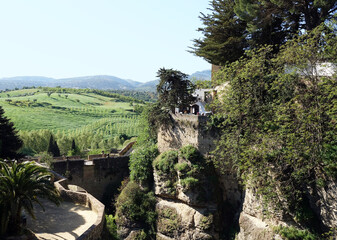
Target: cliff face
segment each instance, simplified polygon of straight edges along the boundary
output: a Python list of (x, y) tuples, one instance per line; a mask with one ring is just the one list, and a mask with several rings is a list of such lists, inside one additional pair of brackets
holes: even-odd
[[(235, 176), (230, 169), (220, 174), (215, 168), (208, 172), (203, 170), (198, 176), (199, 182), (198, 187), (186, 189), (182, 183), (186, 177), (181, 169), (172, 167), (172, 173), (164, 173), (154, 166), (155, 193), (158, 199), (156, 209), (158, 214), (157, 227), (157, 239), (230, 239), (232, 228), (236, 225), (237, 239), (242, 240), (252, 239), (257, 240), (283, 239), (276, 229), (279, 227), (301, 229), (300, 225), (296, 223), (294, 213), (276, 211), (266, 205), (254, 188), (248, 185), (242, 190)], [(206, 130), (207, 117), (184, 115), (173, 115), (173, 125), (165, 128), (161, 128), (158, 134), (158, 149), (163, 153), (171, 150), (178, 151), (182, 146), (191, 145), (198, 149), (205, 157), (215, 148), (214, 143), (218, 134)], [(330, 236), (337, 237), (336, 231), (337, 221), (337, 185), (335, 181), (328, 180), (323, 188), (315, 188), (308, 186), (306, 198), (321, 230), (330, 231)], [(176, 163), (191, 166), (191, 162), (179, 157)], [(217, 181), (209, 182), (209, 177), (214, 177)], [(207, 227), (202, 226), (203, 222), (207, 222)], [(165, 228), (167, 224), (171, 227)]]
[[(157, 239), (223, 239), (228, 237), (239, 217), (239, 210), (242, 204), (242, 194), (237, 181), (233, 174), (229, 171), (221, 174), (214, 168), (207, 157), (210, 152), (214, 149), (214, 142), (217, 133), (206, 130), (206, 125), (207, 117), (191, 115), (172, 115), (174, 123), (170, 126), (165, 128), (161, 128), (158, 134), (158, 149), (162, 154), (154, 163), (155, 194), (158, 198), (156, 209), (158, 214), (157, 227)], [(165, 172), (160, 168), (161, 162), (167, 161), (164, 155), (172, 155), (174, 151), (178, 154), (174, 163), (169, 167), (170, 171)], [(184, 149), (188, 148), (192, 149), (192, 146), (201, 153), (197, 158), (189, 158), (184, 157)]]

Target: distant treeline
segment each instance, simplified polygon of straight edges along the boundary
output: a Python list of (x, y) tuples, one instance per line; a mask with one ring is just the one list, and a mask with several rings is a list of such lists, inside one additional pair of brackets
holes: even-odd
[(150, 92), (131, 90), (106, 90), (109, 92), (117, 94), (120, 94), (127, 97), (131, 97), (136, 99), (141, 100), (145, 102), (155, 102), (157, 99), (157, 94), (154, 92)]
[[(40, 91), (50, 93), (48, 94), (57, 93), (71, 93), (75, 94), (90, 93), (95, 93), (95, 94), (116, 99), (117, 101), (143, 104), (146, 102), (154, 102), (157, 98), (156, 94), (152, 92), (137, 91), (131, 90), (110, 90), (86, 89), (63, 88), (59, 87), (37, 87)], [(0, 92), (9, 92), (13, 91), (20, 90), (18, 87), (12, 90), (8, 89), (4, 90), (0, 90)], [(24, 96), (33, 95), (36, 93), (27, 93), (17, 96)], [(21, 89), (36, 89), (36, 87), (24, 87)]]

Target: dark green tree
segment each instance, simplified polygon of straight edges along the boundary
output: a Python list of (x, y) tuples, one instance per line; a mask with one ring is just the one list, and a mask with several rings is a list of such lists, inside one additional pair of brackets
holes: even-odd
[(17, 151), (21, 148), (22, 144), (22, 142), (18, 136), (17, 137), (17, 132), (14, 127), (13, 123), (8, 120), (4, 115), (4, 111), (0, 105), (0, 158), (10, 158), (12, 159), (18, 157)]
[(277, 0), (211, 0), (211, 14), (201, 14), (201, 19), (205, 27), (197, 29), (204, 34), (204, 39), (195, 39), (191, 52), (203, 58), (209, 62), (216, 65), (224, 65), (228, 62), (232, 62), (243, 56), (244, 50), (255, 48), (265, 44), (274, 45), (273, 50), (275, 52), (279, 51), (279, 45), (284, 43), (295, 36), (301, 31), (306, 30), (312, 30), (323, 22), (333, 19), (337, 9), (337, 2), (330, 0), (325, 1), (321, 0), (303, 1)]
[(159, 84), (157, 85), (158, 101), (159, 105), (163, 107), (167, 108), (174, 112), (174, 108), (177, 107), (181, 109), (184, 109), (190, 105), (195, 99), (192, 95), (194, 90), (194, 86), (192, 82), (188, 80), (188, 76), (185, 74), (177, 70), (161, 68), (157, 73), (160, 80)]
[(198, 31), (203, 33), (204, 37), (201, 39), (195, 39), (191, 52), (198, 56), (203, 58), (211, 64), (219, 65), (223, 65), (227, 62), (233, 62), (242, 56), (247, 45), (246, 36), (246, 22), (239, 19), (234, 12), (235, 0), (212, 0), (210, 4), (211, 6), (210, 10), (213, 11), (208, 15), (201, 13), (200, 18), (204, 26), (198, 29)]
[(54, 141), (54, 138), (52, 134), (50, 136), (47, 152), (52, 154), (55, 158), (56, 157), (60, 156), (60, 151), (56, 141)]
[(59, 157), (61, 154), (60, 155), (60, 150), (56, 141), (55, 139), (54, 144), (54, 155), (55, 157)]
[(80, 154), (80, 150), (75, 143), (75, 141), (73, 138), (72, 143), (71, 149), (68, 153), (68, 155), (71, 156), (79, 155)]
[[(336, 121), (337, 111), (335, 102), (337, 98), (336, 76), (322, 76), (317, 73), (317, 66), (327, 58), (336, 62), (337, 56), (335, 49), (337, 36), (331, 33), (327, 34), (324, 27), (319, 27), (309, 33), (301, 35), (286, 43), (277, 54), (272, 53), (272, 47), (268, 46), (246, 52), (247, 57), (223, 67), (219, 74), (219, 83), (226, 82), (230, 83), (228, 88), (221, 98), (214, 102), (218, 119), (224, 119), (218, 126), (222, 130), (221, 137), (213, 154), (220, 155), (214, 159), (217, 166), (229, 166), (235, 169), (244, 182), (255, 188), (260, 195), (275, 208), (281, 208), (291, 215), (295, 221), (303, 226), (319, 230), (314, 218), (306, 208), (305, 201), (309, 195), (308, 186), (320, 189), (328, 178), (336, 179), (337, 173), (336, 158), (337, 154)], [(273, 189), (278, 189), (279, 193)]]
[(308, 30), (312, 30), (323, 22), (332, 19), (334, 14), (337, 9), (337, 2), (333, 0), (312, 0), (302, 1), (280, 0), (236, 0), (235, 11), (241, 19), (245, 20), (252, 26), (257, 29), (266, 24), (273, 21), (274, 18), (282, 18), (283, 22), (282, 24), (283, 28), (282, 31), (293, 33), (301, 29)]

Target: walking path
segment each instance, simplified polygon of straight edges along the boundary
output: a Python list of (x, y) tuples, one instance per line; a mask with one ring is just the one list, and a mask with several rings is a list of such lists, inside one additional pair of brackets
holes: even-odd
[(90, 209), (81, 205), (77, 205), (71, 202), (62, 202), (59, 207), (49, 201), (42, 200), (43, 205), (46, 211), (44, 213), (42, 209), (39, 205), (34, 205), (36, 220), (33, 219), (27, 216), (27, 227), (35, 233), (38, 239), (45, 240), (72, 240), (77, 238), (87, 230), (91, 225), (95, 223), (97, 218), (97, 214)]

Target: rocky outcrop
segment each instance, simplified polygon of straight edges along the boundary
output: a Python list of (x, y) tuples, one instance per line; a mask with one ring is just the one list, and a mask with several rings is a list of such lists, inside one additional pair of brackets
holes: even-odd
[(337, 228), (336, 230), (337, 222), (337, 182), (330, 179), (326, 182), (325, 186), (318, 188), (308, 187), (308, 197), (310, 201), (311, 206), (314, 211), (321, 220), (322, 228), (326, 230), (333, 230), (337, 239)]
[(260, 240), (283, 239), (279, 235), (274, 232), (272, 227), (278, 225), (288, 226), (287, 224), (276, 217), (277, 214), (272, 217), (274, 218), (267, 218), (265, 206), (260, 198), (256, 194), (253, 188), (246, 188), (244, 196), (244, 200), (239, 220), (240, 231), (238, 235), (238, 240)]
[(155, 193), (157, 197), (156, 211), (158, 215), (157, 220), (157, 239), (219, 239), (219, 214), (218, 207), (221, 196), (221, 192), (209, 176), (215, 176), (215, 172), (207, 163), (203, 156), (199, 154), (195, 148), (191, 146), (186, 146), (178, 151), (171, 151), (162, 153), (154, 162)]
[(156, 210), (158, 214), (157, 225), (157, 239), (165, 239), (169, 240), (178, 239), (184, 240), (193, 239), (197, 239), (204, 240), (218, 238), (218, 233), (216, 233), (214, 222), (214, 209), (206, 208), (198, 208), (192, 207), (184, 203), (178, 202), (171, 200), (167, 200), (159, 199), (156, 206)]

